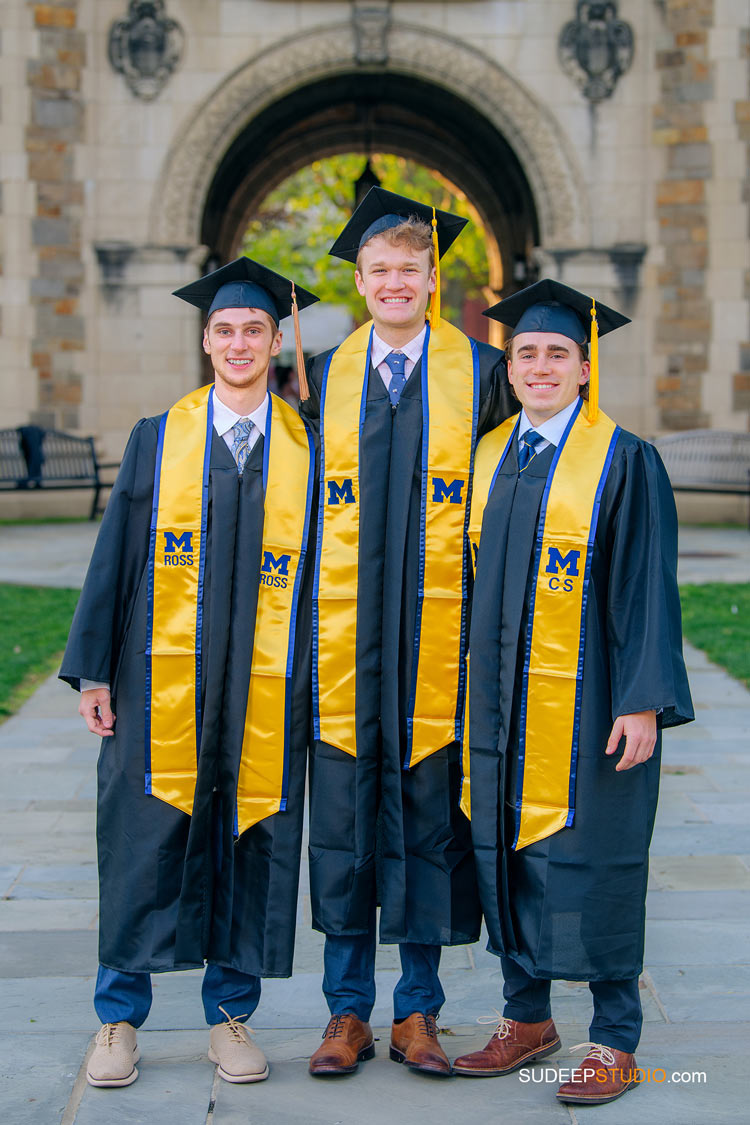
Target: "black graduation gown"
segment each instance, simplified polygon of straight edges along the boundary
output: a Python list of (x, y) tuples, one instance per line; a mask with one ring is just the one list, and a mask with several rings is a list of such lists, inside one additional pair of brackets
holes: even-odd
[[(621, 432), (603, 494), (594, 547), (587, 605), (580, 734), (573, 826), (518, 851), (513, 851), (519, 724), (525, 629), (531, 588), (534, 540), (542, 493), (554, 450), (549, 446), (519, 475), (515, 440), (485, 508), (472, 605), (470, 715), (472, 829), (482, 902), (492, 951), (510, 956), (535, 978), (607, 981), (634, 978), (642, 969), (648, 853), (657, 805), (662, 728), (687, 722), (694, 718), (682, 653), (681, 618), (676, 576), (678, 524), (669, 480), (655, 448), (631, 434)], [(659, 708), (657, 746), (650, 761), (619, 773), (614, 770), (623, 748), (607, 758), (605, 749), (615, 716)]]
[[(310, 789), (310, 872), (313, 926), (326, 933), (351, 935), (368, 931), (377, 899), (381, 906), (380, 937), (383, 942), (462, 944), (478, 939), (481, 918), (468, 822), (458, 808), (461, 774), (460, 747), (453, 742), (414, 767), (405, 772), (406, 723), (417, 603), (422, 436), (421, 362), (408, 377), (395, 413), (380, 375), (371, 368), (360, 450), (360, 485), (361, 489), (356, 690), (357, 758), (321, 741), (314, 744)], [(496, 426), (514, 411), (502, 352), (478, 343), (480, 366), (479, 435)], [(320, 383), (328, 353), (313, 359), (308, 376), (311, 394), (301, 412), (318, 425)]]
[(241, 478), (225, 441), (214, 432), (211, 449), (202, 652), (202, 728), (194, 809), (192, 817), (144, 792), (144, 742), (147, 563), (158, 418), (139, 421), (132, 434), (103, 521), (71, 630), (60, 676), (77, 688), (81, 678), (111, 683), (115, 736), (103, 739), (98, 766), (98, 849), (100, 884), (100, 962), (124, 971), (162, 971), (201, 966), (204, 959), (260, 976), (290, 976), (292, 967), (310, 708), (310, 633), (309, 592), (301, 591), (295, 649), (288, 809), (264, 820), (233, 839), (235, 799), (251, 663), (263, 526), (262, 435), (253, 447)]

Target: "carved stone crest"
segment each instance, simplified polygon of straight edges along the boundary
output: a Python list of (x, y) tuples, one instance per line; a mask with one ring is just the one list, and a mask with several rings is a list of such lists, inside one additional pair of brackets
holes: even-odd
[(596, 103), (611, 95), (620, 76), (628, 70), (632, 62), (634, 47), (633, 31), (629, 24), (619, 19), (616, 0), (576, 0), (576, 19), (566, 23), (561, 32), (558, 43), (558, 56), (563, 69), (575, 82), (589, 101)]
[(115, 22), (110, 28), (108, 46), (109, 60), (114, 70), (122, 74), (131, 92), (140, 99), (149, 101), (157, 96), (181, 60), (184, 47), (184, 32), (176, 21), (166, 16), (164, 0), (130, 0), (126, 18)]
[(356, 63), (360, 65), (385, 65), (388, 61), (388, 39), (391, 26), (391, 0), (355, 0), (352, 4), (352, 23), (354, 35)]

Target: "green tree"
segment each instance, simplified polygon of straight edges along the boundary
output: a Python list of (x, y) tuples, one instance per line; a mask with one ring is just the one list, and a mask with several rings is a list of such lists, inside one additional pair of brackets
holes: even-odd
[[(265, 198), (260, 210), (244, 234), (242, 251), (315, 292), (323, 301), (346, 306), (359, 323), (367, 317), (365, 306), (353, 283), (353, 269), (349, 264), (328, 256), (328, 250), (353, 211), (353, 185), (364, 167), (362, 154), (350, 153), (313, 162), (287, 178)], [(463, 299), (481, 296), (489, 274), (483, 230), (469, 201), (438, 173), (411, 160), (391, 154), (373, 154), (370, 162), (384, 188), (466, 217), (471, 220), (441, 264), (443, 313), (460, 325)]]

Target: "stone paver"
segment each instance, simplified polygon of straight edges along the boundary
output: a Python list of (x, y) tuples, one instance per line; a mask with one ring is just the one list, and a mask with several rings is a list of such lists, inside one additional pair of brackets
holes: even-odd
[[(95, 767), (98, 743), (83, 730), (72, 691), (52, 678), (0, 730), (0, 1001), (2, 1008), (0, 1104), (9, 1125), (178, 1122), (182, 1125), (272, 1125), (398, 1122), (472, 1125), (501, 1119), (526, 1125), (582, 1122), (589, 1112), (555, 1104), (557, 1073), (580, 1058), (568, 1049), (586, 1039), (590, 1005), (586, 986), (554, 981), (553, 1008), (565, 1048), (528, 1074), (487, 1081), (435, 1080), (412, 1074), (388, 1060), (389, 996), (398, 976), (398, 956), (392, 947), (378, 951), (377, 1056), (351, 1078), (325, 1082), (309, 1078), (306, 1066), (328, 1016), (320, 988), (322, 937), (311, 930), (307, 878), (303, 867), (294, 978), (266, 982), (252, 1025), (271, 1062), (271, 1079), (255, 1086), (235, 1087), (218, 1080), (207, 1058), (198, 972), (155, 976), (153, 1013), (139, 1035), (142, 1057), (139, 1081), (125, 1090), (97, 1091), (83, 1083), (81, 1067), (97, 1023), (90, 1003), (96, 966)], [(746, 1109), (745, 1059), (750, 1037), (750, 694), (689, 647), (687, 653), (698, 718), (694, 725), (665, 733), (662, 795), (653, 842), (644, 977), (644, 1031), (637, 1059), (645, 1075), (640, 1089), (596, 1114), (609, 1125), (712, 1123), (741, 1119)], [(499, 962), (480, 945), (446, 950), (441, 974), (448, 998), (441, 1017), (449, 1057), (482, 1046), (492, 1030), (475, 1022), (501, 1006)], [(93, 529), (85, 523), (44, 528), (2, 529), (0, 580), (44, 581), (55, 576), (44, 543), (62, 540), (64, 586), (81, 579)], [(705, 558), (681, 559), (682, 581), (708, 580), (740, 569), (750, 561), (750, 535), (706, 531), (695, 541), (711, 552), (709, 576)], [(6, 531), (19, 532), (8, 549)]]

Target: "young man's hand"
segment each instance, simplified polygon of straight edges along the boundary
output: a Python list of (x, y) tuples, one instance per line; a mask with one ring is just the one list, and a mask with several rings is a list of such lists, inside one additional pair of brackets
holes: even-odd
[(79, 712), (84, 719), (89, 730), (93, 733), (102, 737), (113, 736), (114, 730), (115, 716), (111, 709), (111, 698), (110, 691), (105, 687), (84, 690), (80, 694)]
[(652, 755), (656, 742), (657, 729), (656, 724), (656, 711), (650, 710), (621, 716), (615, 720), (606, 748), (606, 754), (611, 755), (615, 753), (622, 738), (625, 737), (625, 747), (621, 758), (615, 767), (617, 771), (626, 770), (649, 759)]

